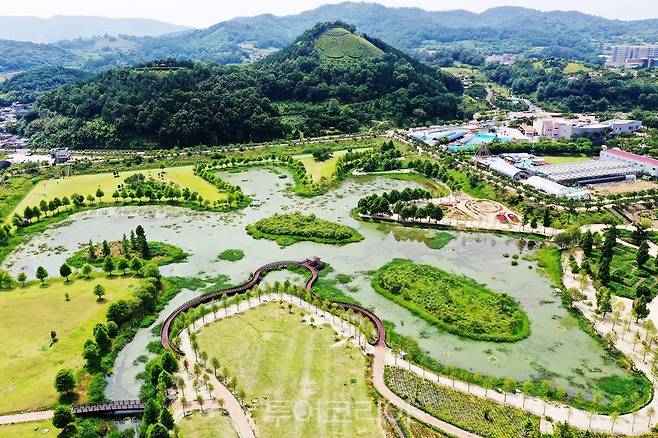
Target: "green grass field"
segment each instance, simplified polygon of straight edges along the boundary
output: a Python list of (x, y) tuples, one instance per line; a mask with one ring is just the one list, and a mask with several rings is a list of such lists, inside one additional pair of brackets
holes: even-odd
[(216, 410), (211, 411), (196, 412), (191, 415), (182, 418), (178, 424), (180, 431), (178, 437), (183, 438), (237, 438), (238, 435), (233, 426), (230, 418)]
[(567, 74), (574, 74), (579, 73), (588, 72), (592, 71), (592, 68), (586, 66), (580, 63), (574, 62), (569, 62), (565, 68), (564, 69), (564, 73)]
[(271, 303), (212, 324), (202, 329), (198, 336), (199, 350), (208, 352), (210, 358), (217, 357), (230, 376), (237, 376), (238, 386), (246, 391), (247, 400), (258, 399), (254, 407), (254, 416), (260, 436), (273, 438), (283, 436), (326, 437), (366, 437), (381, 436), (376, 406), (369, 396), (366, 381), (366, 359), (354, 346), (347, 348), (343, 343), (335, 344), (335, 331), (325, 326), (313, 328), (301, 322), (300, 309), (295, 306), (290, 314), (287, 307), (281, 309), (278, 304)]
[[(92, 329), (95, 324), (105, 320), (105, 313), (109, 303), (117, 299), (129, 297), (142, 280), (125, 277), (99, 277), (89, 280), (77, 279), (66, 285), (62, 279), (51, 279), (47, 281), (48, 286), (43, 288), (37, 284), (0, 293), (0, 308), (2, 312), (3, 335), (0, 339), (0, 413), (39, 409), (50, 405), (56, 401), (57, 395), (53, 385), (53, 379), (58, 370), (65, 367), (78, 368), (84, 364), (81, 354), (84, 341), (92, 336)], [(96, 284), (102, 284), (106, 290), (106, 302), (98, 303), (92, 291)], [(50, 347), (50, 330), (56, 331), (59, 341)], [(69, 293), (70, 301), (65, 301), (65, 293)]]
[(560, 164), (580, 162), (590, 161), (592, 159), (585, 155), (561, 155), (559, 156), (541, 156), (545, 161), (550, 164)]
[(347, 152), (346, 150), (332, 152), (332, 157), (325, 161), (316, 161), (312, 154), (308, 154), (298, 155), (293, 157), (303, 163), (307, 172), (312, 178), (315, 183), (323, 177), (330, 181), (336, 169), (336, 164), (340, 157), (344, 156)]
[(59, 432), (52, 424), (50, 420), (42, 420), (44, 421), (5, 425), (0, 426), (0, 435), (4, 438), (21, 438), (40, 437), (53, 438), (58, 436)]
[[(14, 211), (20, 213), (28, 206), (38, 205), (41, 200), (49, 201), (56, 197), (71, 196), (74, 192), (84, 195), (95, 194), (97, 187), (105, 193), (104, 201), (112, 200), (112, 192), (129, 176), (136, 173), (140, 173), (158, 180), (159, 168), (150, 170), (129, 171), (119, 172), (119, 177), (115, 178), (112, 173), (107, 173), (84, 175), (77, 175), (64, 179), (50, 179), (39, 182), (18, 205)], [(183, 188), (187, 186), (190, 190), (198, 192), (205, 199), (212, 202), (225, 199), (225, 194), (217, 189), (214, 185), (195, 175), (191, 166), (167, 168), (163, 170), (164, 175), (162, 180), (175, 183)]]
[(514, 299), (504, 294), (499, 294), (467, 277), (450, 273), (430, 265), (417, 264), (409, 260), (395, 259), (376, 271), (372, 278), (371, 283), (375, 291), (397, 304), (406, 308), (440, 329), (456, 335), (474, 339), (498, 342), (515, 342), (530, 335), (530, 324), (526, 313)]
[(316, 47), (323, 57), (332, 62), (338, 61), (341, 62), (352, 60), (380, 58), (384, 53), (383, 51), (362, 37), (354, 34), (342, 28), (332, 28), (326, 30), (323, 34), (318, 37), (315, 43)]

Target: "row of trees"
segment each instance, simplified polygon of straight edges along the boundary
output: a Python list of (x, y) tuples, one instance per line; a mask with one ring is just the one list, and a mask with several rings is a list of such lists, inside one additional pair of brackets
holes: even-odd
[(407, 188), (400, 192), (396, 190), (380, 195), (374, 194), (359, 200), (357, 206), (361, 214), (370, 215), (388, 215), (395, 214), (401, 219), (423, 219), (428, 218), (437, 222), (442, 220), (444, 216), (443, 209), (432, 202), (428, 202), (423, 206), (420, 207), (412, 202), (418, 200), (427, 200), (432, 198), (432, 194), (428, 190)]

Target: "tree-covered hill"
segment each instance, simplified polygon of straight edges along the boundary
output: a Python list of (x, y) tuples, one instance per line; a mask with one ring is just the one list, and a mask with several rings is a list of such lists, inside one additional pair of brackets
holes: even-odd
[(33, 144), (48, 147), (63, 145), (81, 148), (169, 146), (209, 145), (273, 140), (277, 138), (319, 135), (331, 132), (355, 132), (377, 120), (394, 126), (464, 118), (460, 108), (461, 83), (453, 77), (419, 62), (378, 40), (356, 33), (354, 28), (343, 22), (319, 23), (288, 46), (254, 65), (226, 66), (177, 61), (155, 62), (137, 67), (110, 70), (84, 81), (67, 85), (45, 94), (37, 100), (36, 113), (32, 113), (16, 129), (32, 138)]
[(4, 40), (0, 40), (0, 72), (11, 72), (27, 70), (35, 68), (51, 66), (72, 66), (81, 62), (80, 57), (71, 51), (50, 45)]
[(236, 63), (257, 59), (267, 50), (282, 48), (291, 43), (295, 37), (318, 22), (345, 21), (356, 25), (361, 31), (395, 46), (409, 54), (422, 55), (443, 48), (466, 48), (476, 50), (482, 54), (506, 52), (538, 55), (571, 57), (588, 61), (596, 61), (604, 45), (625, 41), (652, 42), (658, 40), (658, 20), (625, 21), (608, 19), (575, 12), (543, 12), (530, 9), (511, 7), (493, 8), (478, 14), (465, 11), (428, 11), (417, 8), (388, 8), (377, 4), (346, 2), (340, 4), (324, 6), (298, 14), (278, 17), (268, 14), (251, 17), (242, 17), (219, 23), (208, 28), (155, 37), (99, 37), (45, 45), (29, 59), (14, 60), (8, 58), (2, 59), (3, 46), (12, 44), (0, 41), (0, 70), (17, 70), (29, 68), (33, 65), (54, 65), (48, 59), (61, 54), (60, 65), (83, 67), (87, 69), (102, 70), (109, 67), (124, 66), (167, 58), (191, 59), (205, 62)]
[(489, 64), (482, 69), (489, 79), (508, 87), (516, 94), (535, 97), (540, 103), (547, 103), (562, 111), (583, 112), (619, 111), (628, 112), (635, 110), (658, 111), (658, 85), (656, 72), (648, 71), (638, 72), (631, 77), (612, 72), (603, 72), (593, 75), (587, 73), (571, 74), (565, 73), (566, 61), (559, 59), (544, 60), (544, 62), (534, 62), (528, 58), (511, 65)]
[(14, 102), (19, 101), (25, 103), (34, 102), (38, 94), (51, 90), (69, 83), (77, 82), (85, 79), (91, 75), (82, 71), (60, 67), (44, 67), (17, 74), (10, 79), (0, 84), (0, 105), (8, 105)]

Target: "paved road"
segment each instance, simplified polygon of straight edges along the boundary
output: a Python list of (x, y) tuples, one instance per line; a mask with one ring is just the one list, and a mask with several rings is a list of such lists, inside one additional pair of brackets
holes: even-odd
[[(209, 381), (214, 387), (212, 392), (210, 402), (221, 399), (224, 400), (224, 408), (233, 422), (238, 433), (241, 438), (256, 438), (250, 421), (238, 400), (212, 373), (208, 373), (210, 378)], [(181, 348), (189, 364), (191, 370), (197, 362), (196, 357), (193, 351), (187, 331), (183, 331), (179, 337), (181, 341)], [(178, 374), (186, 380), (186, 388), (193, 390), (193, 377), (187, 372), (183, 370)], [(182, 408), (179, 403), (174, 408), (175, 413)], [(197, 324), (197, 328), (201, 328), (201, 324)], [(196, 399), (191, 395), (190, 400)], [(181, 417), (177, 413), (176, 417)], [(204, 319), (209, 320), (209, 318)]]
[(36, 411), (17, 414), (13, 414), (0, 416), (0, 425), (5, 425), (9, 424), (30, 422), (37, 421), (46, 420), (52, 418), (53, 414), (53, 410), (46, 410), (42, 411)]

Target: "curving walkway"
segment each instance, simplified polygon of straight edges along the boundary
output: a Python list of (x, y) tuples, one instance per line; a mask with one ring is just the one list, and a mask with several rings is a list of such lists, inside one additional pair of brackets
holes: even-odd
[[(355, 334), (360, 330), (348, 322), (303, 300), (296, 296), (284, 293), (272, 293), (253, 300), (231, 305), (224, 312), (220, 311), (215, 314), (209, 314), (193, 322), (188, 328), (192, 331), (198, 331), (204, 326), (218, 320), (240, 313), (268, 302), (275, 302), (284, 301), (306, 309), (317, 318), (316, 324), (327, 324), (343, 337), (350, 339), (367, 353), (374, 355), (373, 370), (373, 385), (391, 405), (422, 421), (445, 431), (458, 438), (478, 438), (479, 436), (465, 431), (451, 424), (438, 419), (411, 405), (392, 392), (385, 384), (384, 377), (384, 366), (388, 365), (393, 353), (386, 345), (373, 345), (361, 341), (362, 337)], [(234, 409), (229, 411), (231, 419), (242, 436), (249, 436), (255, 426), (243, 411), (232, 393), (228, 392), (225, 396), (221, 396), (225, 401), (226, 410), (231, 405), (237, 405), (238, 410)], [(192, 368), (198, 360), (191, 348), (186, 328), (181, 334), (181, 344), (187, 361)], [(220, 398), (217, 388), (222, 388), (222, 392), (228, 390), (215, 378), (212, 382), (214, 386), (214, 398)], [(175, 417), (181, 417), (180, 412), (175, 407)], [(217, 405), (210, 400), (209, 406)], [(188, 391), (189, 398), (192, 399), (192, 393)], [(185, 386), (191, 388), (191, 382)], [(189, 376), (182, 376), (189, 380)], [(208, 398), (213, 398), (209, 393)]]
[[(174, 320), (183, 313), (202, 304), (208, 303), (220, 299), (224, 295), (230, 297), (247, 291), (251, 289), (259, 283), (264, 275), (270, 271), (292, 266), (305, 268), (311, 273), (311, 277), (306, 283), (305, 288), (315, 299), (316, 297), (312, 290), (313, 285), (318, 280), (319, 271), (326, 265), (317, 258), (310, 258), (301, 262), (297, 261), (279, 261), (270, 263), (258, 268), (247, 282), (239, 286), (220, 290), (195, 298), (181, 305), (168, 316), (164, 322), (161, 332), (161, 341), (163, 346), (183, 356), (183, 351), (171, 344), (170, 335), (171, 330)], [(352, 304), (338, 302), (335, 303), (347, 310), (351, 310), (370, 320), (374, 324), (377, 331), (377, 335), (373, 344), (380, 346), (386, 346), (384, 325), (380, 318), (368, 309)]]

